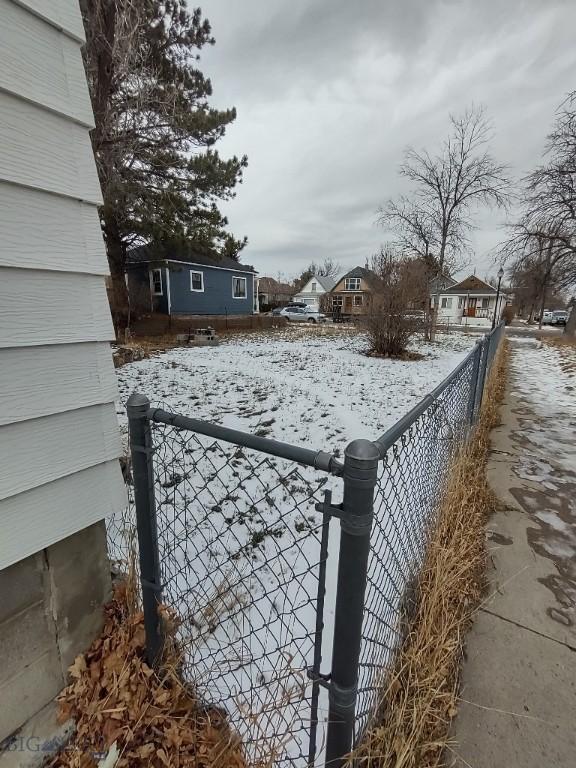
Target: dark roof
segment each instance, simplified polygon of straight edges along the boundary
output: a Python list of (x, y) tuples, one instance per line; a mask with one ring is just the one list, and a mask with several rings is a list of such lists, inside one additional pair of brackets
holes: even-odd
[(337, 284), (339, 284), (348, 278), (363, 278), (368, 284), (373, 283), (375, 278), (375, 274), (370, 270), (363, 267), (357, 266), (348, 272), (338, 279)]
[(470, 275), (470, 276), (446, 290), (446, 293), (454, 293), (459, 294), (471, 292), (474, 293), (479, 293), (494, 294), (497, 292), (495, 288), (474, 275)]
[(445, 290), (450, 287), (456, 286), (456, 281), (448, 275), (444, 273), (444, 274), (436, 276), (430, 279), (429, 284), (430, 289), (433, 293), (439, 290)]
[(313, 275), (312, 277), (323, 287), (326, 292), (330, 291), (339, 281), (339, 279), (326, 275)]
[(126, 257), (127, 265), (169, 260), (179, 261), (202, 266), (225, 268), (240, 272), (253, 272), (257, 271), (251, 266), (242, 264), (228, 257), (222, 256), (212, 256), (199, 253), (193, 249), (191, 245), (184, 243), (171, 244), (167, 243), (152, 243), (146, 245), (138, 246), (128, 251)]
[(274, 277), (264, 276), (258, 279), (260, 293), (280, 293), (288, 295), (293, 295), (295, 291), (294, 287), (290, 284), (277, 281)]

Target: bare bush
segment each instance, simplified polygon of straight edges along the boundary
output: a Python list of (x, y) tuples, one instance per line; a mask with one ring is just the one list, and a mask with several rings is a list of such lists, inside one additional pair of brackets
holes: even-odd
[(369, 354), (376, 356), (391, 357), (406, 357), (408, 343), (415, 334), (424, 330), (425, 324), (425, 309), (428, 299), (428, 284), (426, 267), (421, 259), (405, 256), (400, 256), (388, 249), (383, 249), (380, 253), (372, 258), (371, 269), (373, 274), (372, 283), (372, 299), (367, 318), (367, 329), (370, 342)]

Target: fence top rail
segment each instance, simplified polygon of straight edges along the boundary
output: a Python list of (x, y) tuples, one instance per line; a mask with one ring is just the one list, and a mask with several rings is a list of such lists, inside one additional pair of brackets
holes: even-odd
[(270, 455), (285, 459), (329, 473), (336, 476), (341, 476), (343, 472), (343, 464), (333, 455), (324, 451), (317, 451), (218, 425), (202, 420), (168, 412), (159, 408), (149, 408), (147, 412), (147, 418), (156, 423), (160, 423), (190, 431), (240, 446), (252, 449)]
[(450, 372), (447, 377), (428, 394), (415, 406), (375, 441), (379, 448), (382, 458), (384, 458), (388, 450), (399, 438), (430, 406), (434, 402), (438, 399), (454, 379), (469, 363), (473, 356), (477, 354), (477, 349), (478, 345), (483, 344), (500, 331), (503, 322), (477, 340), (475, 347), (470, 351), (457, 367)]

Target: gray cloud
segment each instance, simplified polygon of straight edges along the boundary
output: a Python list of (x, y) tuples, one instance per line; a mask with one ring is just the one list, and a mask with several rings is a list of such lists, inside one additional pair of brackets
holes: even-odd
[[(495, 127), (493, 151), (519, 177), (537, 163), (556, 108), (568, 89), (576, 88), (576, 52), (571, 35), (576, 23), (576, 4), (570, 0), (486, 0), (364, 0), (357, 2), (338, 0), (252, 0), (234, 4), (229, 0), (211, 0), (203, 9), (212, 24), (217, 44), (203, 53), (202, 66), (213, 82), (215, 104), (237, 106), (238, 118), (221, 144), (221, 153), (249, 154), (249, 166), (235, 200), (224, 206), (234, 233), (250, 238), (243, 258), (264, 273), (294, 275), (309, 261), (331, 255), (348, 268), (366, 260), (387, 237), (375, 224), (377, 207), (406, 188), (396, 173), (406, 144), (434, 149), (446, 134), (449, 112), (459, 112), (472, 102), (485, 104)], [(480, 211), (472, 259), (480, 275), (490, 269), (490, 251), (501, 235), (502, 214)]]

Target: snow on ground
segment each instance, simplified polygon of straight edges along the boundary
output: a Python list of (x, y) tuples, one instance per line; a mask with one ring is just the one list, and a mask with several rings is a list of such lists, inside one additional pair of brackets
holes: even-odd
[(415, 404), (456, 366), (474, 343), (466, 334), (440, 335), (435, 345), (423, 343), (413, 345), (413, 349), (424, 356), (420, 361), (401, 361), (370, 358), (361, 353), (367, 346), (364, 335), (331, 328), (291, 327), (275, 333), (239, 335), (224, 341), (219, 347), (181, 348), (122, 367), (118, 372), (122, 418), (127, 396), (137, 389), (168, 409), (235, 428), (318, 449), (342, 448), (352, 439), (362, 437), (374, 439)]
[[(202, 696), (227, 708), (255, 761), (271, 751), (271, 739), (288, 764), (300, 764), (307, 750), (310, 687), (305, 676), (313, 655), (321, 518), (315, 507), (329, 487), (338, 502), (342, 482), (314, 470), (196, 435), (160, 426), (155, 429), (156, 488), (164, 599), (175, 607), (184, 622), (179, 634), (187, 649), (187, 669)], [(475, 339), (462, 334), (441, 335), (436, 344), (417, 343), (413, 348), (423, 356), (421, 360), (397, 361), (369, 358), (363, 353), (367, 345), (364, 335), (341, 328), (289, 327), (277, 332), (234, 336), (215, 347), (179, 348), (118, 369), (121, 424), (126, 428), (124, 408), (129, 393), (139, 390), (164, 409), (341, 456), (347, 443), (358, 437), (376, 438), (452, 371), (473, 345)], [(329, 669), (338, 528), (331, 525), (322, 669)], [(321, 697), (321, 721), (324, 717), (325, 697)]]

